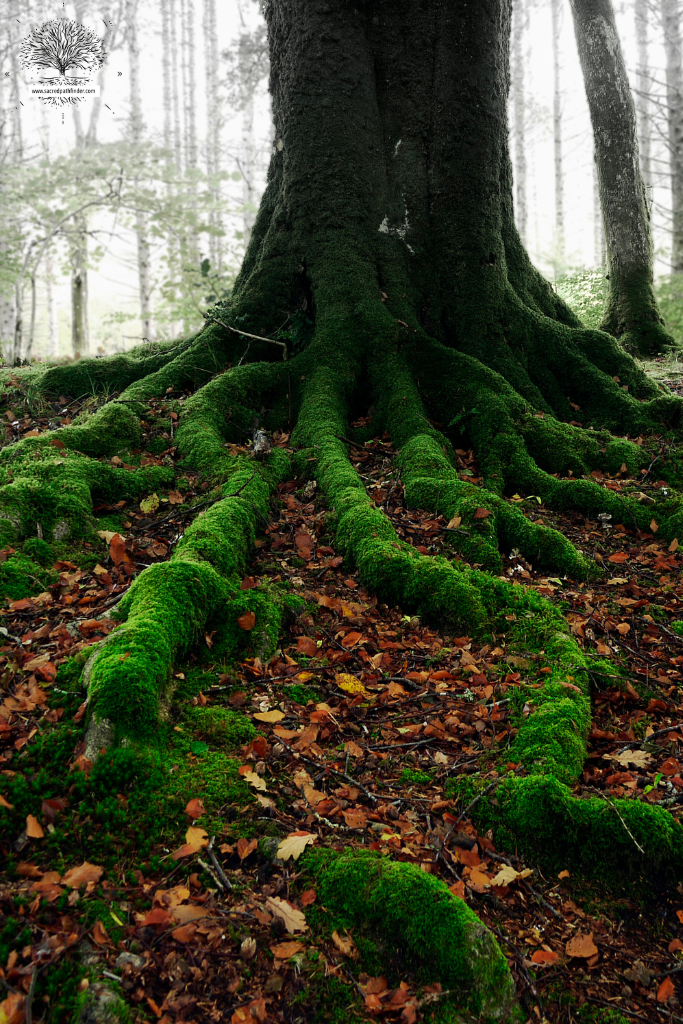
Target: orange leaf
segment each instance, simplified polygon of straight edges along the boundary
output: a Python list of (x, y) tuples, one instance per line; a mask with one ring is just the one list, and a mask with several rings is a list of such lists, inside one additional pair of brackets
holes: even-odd
[(35, 816), (29, 814), (26, 819), (26, 832), (28, 837), (32, 839), (42, 839), (44, 836), (44, 831)]
[(475, 512), (473, 518), (476, 520), (484, 519), (491, 515), (491, 511), (480, 506)]
[(93, 940), (96, 944), (101, 946), (112, 945), (111, 941), (101, 921), (98, 919), (95, 924), (92, 933)]
[(297, 653), (310, 657), (314, 657), (317, 652), (317, 644), (312, 638), (303, 636), (298, 638), (297, 643)]
[(677, 910), (676, 913), (678, 918), (681, 923), (683, 923), (683, 910)]
[(362, 638), (362, 634), (358, 632), (352, 631), (346, 635), (342, 641), (342, 647), (349, 648), (355, 646)]
[(270, 948), (276, 958), (284, 960), (288, 959), (300, 951), (303, 947), (302, 943), (295, 940), (284, 942)]
[(142, 926), (148, 926), (167, 927), (174, 922), (167, 911), (160, 907), (155, 907), (150, 911), (148, 912), (142, 922)]
[(662, 1003), (667, 1002), (674, 994), (675, 990), (674, 985), (670, 977), (665, 977), (659, 987), (657, 993), (657, 1002)]
[(669, 943), (668, 947), (668, 951), (673, 954), (679, 951), (683, 950), (683, 942), (678, 939), (674, 939)]
[(555, 952), (544, 950), (536, 950), (531, 957), (532, 962), (539, 964), (551, 964), (556, 963), (559, 958), (558, 954)]
[(24, 1024), (26, 1015), (25, 1006), (25, 999), (24, 995), (18, 992), (9, 993), (6, 999), (0, 1003), (0, 1020), (5, 1024)]
[(653, 533), (657, 532), (659, 528), (658, 525), (654, 519), (652, 519), (650, 525), (650, 529)]
[(255, 624), (255, 613), (252, 611), (247, 611), (237, 619), (237, 623), (240, 628), (246, 631), (249, 631), (253, 629)]
[(190, 817), (195, 820), (202, 816), (205, 813), (205, 809), (202, 800), (198, 798), (195, 798), (189, 801), (185, 809), (185, 813)]
[(16, 867), (16, 872), (20, 877), (33, 878), (41, 878), (43, 873), (36, 865), (30, 862), (20, 862)]
[(608, 561), (615, 563), (622, 563), (628, 560), (628, 556), (626, 552), (621, 551), (609, 556)]
[(13, 804), (9, 803), (0, 793), (0, 807), (2, 807), (9, 810), (13, 809)]
[(117, 566), (123, 562), (125, 558), (125, 540), (116, 532), (109, 543), (109, 552), (113, 562)]
[(302, 906), (308, 906), (314, 903), (317, 897), (315, 889), (309, 889), (304, 891), (301, 895), (300, 900)]

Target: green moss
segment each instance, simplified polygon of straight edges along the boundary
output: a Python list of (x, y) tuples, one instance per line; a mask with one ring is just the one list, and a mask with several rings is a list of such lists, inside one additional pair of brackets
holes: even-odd
[(402, 772), (399, 778), (399, 783), (406, 786), (417, 785), (427, 785), (432, 781), (432, 777), (427, 773), (415, 769), (406, 768)]
[(15, 600), (44, 592), (57, 578), (56, 573), (47, 571), (39, 564), (19, 551), (6, 559), (0, 566), (0, 598)]
[(256, 730), (251, 722), (242, 715), (232, 710), (219, 707), (206, 707), (196, 706), (187, 708), (184, 714), (184, 720), (197, 736), (217, 745), (231, 747), (248, 742), (256, 736)]
[(517, 1020), (515, 986), (505, 959), (492, 935), (464, 902), (452, 895), (445, 883), (411, 865), (391, 861), (367, 852), (359, 852), (330, 859), (310, 856), (306, 862), (316, 876), (320, 900), (341, 924), (360, 938), (368, 937), (382, 949), (384, 958), (398, 960), (425, 981), (439, 981), (445, 989), (457, 993), (456, 1000), (461, 1007), (479, 1015), (485, 1020)]

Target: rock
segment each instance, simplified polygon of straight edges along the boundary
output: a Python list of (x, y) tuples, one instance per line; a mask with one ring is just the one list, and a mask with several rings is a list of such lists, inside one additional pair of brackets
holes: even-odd
[(126, 951), (121, 953), (120, 953), (115, 962), (117, 968), (122, 970), (128, 967), (135, 971), (140, 971), (145, 967), (146, 961), (144, 957), (140, 955)]
[(70, 537), (71, 531), (70, 525), (67, 520), (60, 520), (54, 527), (52, 533), (52, 538), (54, 542), (61, 542), (66, 540)]
[(121, 1024), (121, 1021), (126, 1019), (127, 1009), (123, 1001), (119, 995), (105, 984), (99, 982), (88, 986), (83, 995), (77, 1019), (77, 1024)]
[(240, 948), (240, 955), (245, 959), (251, 959), (256, 954), (257, 948), (256, 941), (251, 937), (247, 937), (242, 942)]

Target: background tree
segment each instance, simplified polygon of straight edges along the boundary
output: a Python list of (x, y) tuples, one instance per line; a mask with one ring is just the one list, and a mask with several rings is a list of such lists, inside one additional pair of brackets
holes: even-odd
[(602, 326), (633, 351), (646, 355), (662, 351), (674, 343), (664, 328), (654, 295), (652, 250), (647, 199), (640, 171), (634, 106), (610, 0), (571, 0), (575, 31), (593, 129), (602, 213), (605, 230), (609, 293)]
[(681, 15), (678, 0), (660, 0), (661, 15), (666, 63), (666, 105), (670, 174), (671, 206), (671, 270), (674, 275), (683, 274), (683, 49), (681, 33)]
[(524, 81), (524, 35), (526, 14), (524, 0), (514, 0), (512, 11), (511, 71), (511, 96), (513, 115), (515, 207), (515, 216), (517, 228), (522, 242), (526, 245), (528, 216), (527, 201), (526, 112)]

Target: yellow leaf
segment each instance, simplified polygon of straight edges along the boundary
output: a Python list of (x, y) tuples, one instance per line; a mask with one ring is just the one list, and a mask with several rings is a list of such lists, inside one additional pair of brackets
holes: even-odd
[(456, 529), (460, 526), (461, 522), (461, 516), (454, 516), (448, 523), (446, 529), (450, 530), (452, 529)]
[(360, 694), (369, 699), (373, 697), (360, 680), (349, 674), (343, 673), (338, 673), (335, 678), (336, 685), (345, 692), (353, 696)]
[(34, 839), (42, 839), (44, 836), (44, 831), (35, 816), (29, 814), (26, 819), (26, 833), (29, 838)]
[[(108, 546), (112, 539), (116, 535), (115, 531), (110, 531), (103, 530), (97, 531), (99, 537), (105, 541)], [(101, 568), (99, 566), (100, 571), (107, 571)]]
[(658, 525), (654, 519), (652, 519), (650, 525), (650, 529), (653, 533), (657, 532), (659, 528)]
[(265, 909), (275, 916), (280, 918), (284, 922), (287, 932), (291, 934), (308, 930), (304, 914), (286, 901), (277, 897), (270, 897), (266, 902)]
[(205, 830), (195, 826), (190, 826), (186, 833), (186, 843), (195, 848), (197, 852), (202, 849), (208, 846), (208, 834)]
[(148, 514), (156, 511), (159, 506), (159, 499), (157, 494), (153, 492), (153, 494), (144, 499), (140, 503), (140, 508), (143, 513)]
[(265, 781), (256, 773), (252, 771), (248, 771), (242, 776), (252, 787), (260, 791), (266, 791), (267, 787)]
[(252, 716), (258, 721), (270, 724), (276, 723), (284, 719), (285, 717), (284, 713), (276, 709), (270, 711), (261, 713), (257, 713)]

